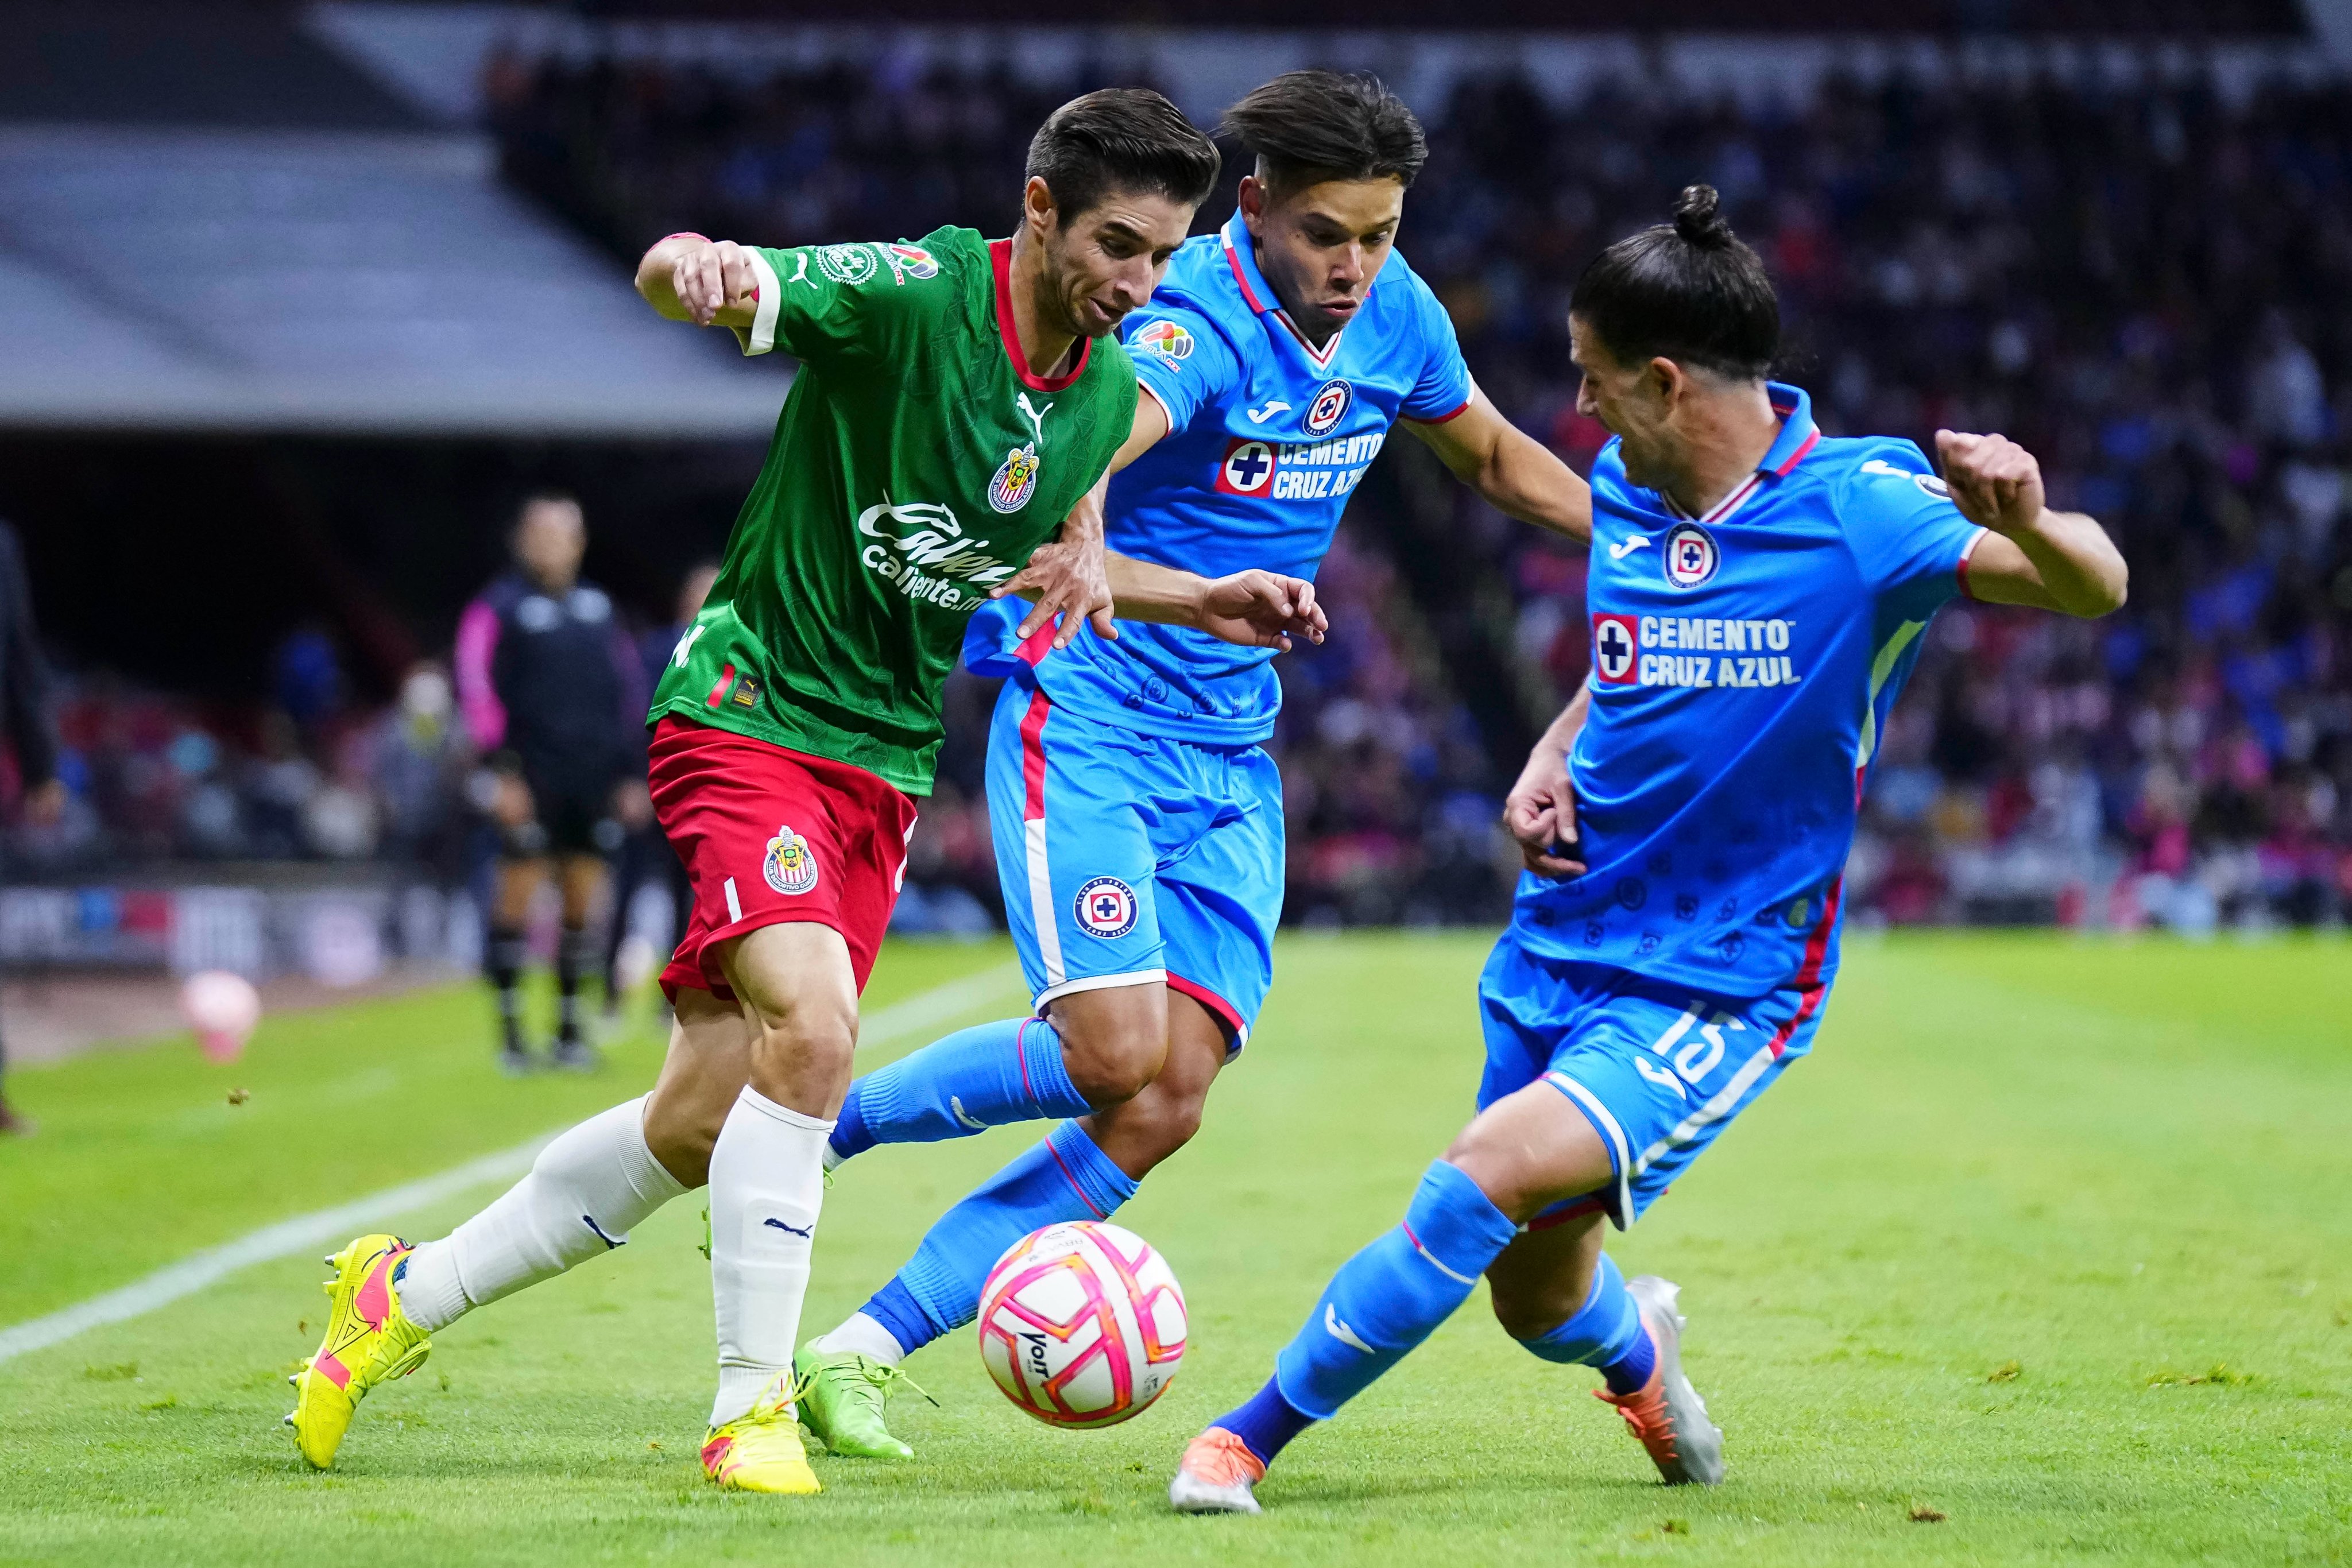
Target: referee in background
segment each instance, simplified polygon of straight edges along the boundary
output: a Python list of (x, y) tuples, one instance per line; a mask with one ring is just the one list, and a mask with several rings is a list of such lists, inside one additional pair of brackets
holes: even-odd
[[(57, 773), (58, 744), (54, 722), (49, 673), (39, 645), (20, 544), (13, 527), (0, 520), (0, 724), (13, 750), (23, 789), (23, 820), (37, 826), (51, 825), (60, 819), (67, 796)], [(25, 1135), (33, 1131), (33, 1124), (15, 1113), (7, 1103), (4, 1081), (0, 1081), (0, 1135)], [(5, 1073), (5, 1045), (0, 1045), (0, 1073)]]

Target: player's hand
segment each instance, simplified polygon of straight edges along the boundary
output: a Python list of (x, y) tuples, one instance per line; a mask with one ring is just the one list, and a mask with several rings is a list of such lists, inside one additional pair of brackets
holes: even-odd
[(1052, 648), (1064, 649), (1088, 622), (1098, 635), (1116, 641), (1118, 634), (1113, 620), (1113, 600), (1101, 538), (1098, 534), (1076, 539), (1050, 541), (1038, 547), (1019, 574), (991, 591), (992, 599), (1013, 594), (1036, 601), (1018, 627), (1017, 636), (1024, 641), (1059, 618)]
[(1577, 838), (1575, 795), (1564, 752), (1540, 742), (1506, 800), (1503, 819), (1506, 829), (1519, 844), (1527, 870), (1549, 879), (1561, 880), (1584, 874), (1587, 866), (1568, 850)]
[(1219, 639), (1240, 645), (1291, 650), (1293, 637), (1303, 637), (1315, 643), (1323, 643), (1328, 624), (1310, 581), (1260, 570), (1249, 570), (1205, 582), (1197, 603), (1193, 624)]
[(1982, 435), (1938, 430), (1936, 437), (1939, 462), (1954, 504), (1971, 523), (2011, 537), (2031, 530), (2043, 514), (2047, 499), (2038, 461), (2021, 445), (2000, 434)]
[(751, 311), (758, 300), (758, 278), (746, 249), (730, 241), (714, 241), (677, 235), (678, 249), (671, 262), (670, 281), (674, 296), (689, 319), (699, 326), (710, 326), (722, 310)]

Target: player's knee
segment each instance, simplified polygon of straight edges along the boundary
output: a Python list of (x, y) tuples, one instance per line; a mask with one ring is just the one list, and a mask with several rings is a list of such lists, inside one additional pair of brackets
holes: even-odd
[(1468, 1175), (1492, 1204), (1512, 1220), (1523, 1222), (1541, 1207), (1542, 1197), (1534, 1185), (1520, 1152), (1492, 1137), (1481, 1135), (1481, 1126), (1475, 1122), (1447, 1148), (1443, 1160)]
[(1499, 1279), (1489, 1275), (1490, 1304), (1498, 1324), (1508, 1336), (1520, 1341), (1537, 1341), (1559, 1327), (1580, 1310), (1590, 1283), (1559, 1275), (1539, 1279)]
[(1200, 1129), (1205, 1101), (1204, 1092), (1170, 1087), (1164, 1081), (1152, 1084), (1117, 1109), (1121, 1151), (1153, 1166), (1180, 1151)]
[[(1129, 1102), (1157, 1079), (1167, 1055), (1167, 1016), (1164, 993), (1140, 987), (1126, 988), (1112, 1001), (1110, 993), (1085, 993), (1055, 1005), (1053, 1016), (1073, 1085), (1090, 1104), (1098, 1108)], [(1108, 998), (1097, 1003), (1087, 1000), (1095, 996)]]
[(664, 1092), (664, 1086), (657, 1085), (646, 1103), (642, 1128), (649, 1152), (673, 1176), (690, 1188), (707, 1183), (710, 1157), (725, 1118), (726, 1107), (707, 1096), (699, 1097)]

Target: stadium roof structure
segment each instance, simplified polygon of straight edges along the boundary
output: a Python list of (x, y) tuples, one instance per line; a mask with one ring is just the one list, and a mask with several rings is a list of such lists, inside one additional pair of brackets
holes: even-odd
[(722, 333), (695, 333), (656, 319), (634, 293), (622, 267), (498, 184), (494, 148), (480, 137), (413, 132), (17, 123), (0, 131), (0, 428), (748, 438), (772, 428), (789, 378), (773, 361), (743, 361)]

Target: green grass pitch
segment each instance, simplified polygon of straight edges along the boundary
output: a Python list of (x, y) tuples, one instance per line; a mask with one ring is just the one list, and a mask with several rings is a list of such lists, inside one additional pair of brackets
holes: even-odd
[[(278, 1421), (325, 1307), (315, 1260), (257, 1266), (176, 1307), (0, 1364), (0, 1563), (2349, 1563), (2352, 1542), (2352, 948), (2332, 940), (2195, 946), (1979, 935), (1855, 940), (1818, 1045), (1617, 1248), (1624, 1263), (1684, 1283), (1691, 1371), (1728, 1434), (1729, 1481), (1717, 1490), (1664, 1490), (1582, 1371), (1541, 1364), (1502, 1338), (1479, 1297), (1336, 1422), (1296, 1444), (1264, 1489), (1265, 1519), (1174, 1519), (1161, 1506), (1169, 1468), (1195, 1428), (1256, 1386), (1338, 1260), (1396, 1219), (1419, 1172), (1465, 1116), (1478, 1061), (1471, 988), (1486, 944), (1475, 936), (1287, 940), (1275, 998), (1247, 1054), (1217, 1088), (1204, 1133), (1120, 1217), (1171, 1257), (1192, 1307), (1193, 1347), (1171, 1393), (1140, 1419), (1101, 1434), (1056, 1434), (1012, 1410), (960, 1334), (910, 1364), (942, 1402), (895, 1406), (917, 1463), (817, 1461), (828, 1492), (812, 1500), (720, 1495), (696, 1466), (712, 1347), (697, 1198), (672, 1205), (618, 1254), (455, 1325), (422, 1372), (364, 1406), (334, 1475), (307, 1474)], [(0, 1325), (66, 1306), (210, 1244), (514, 1144), (644, 1088), (659, 1052), (651, 1035), (621, 1044), (600, 1077), (505, 1082), (491, 1071), (484, 998), (464, 988), (269, 1022), (242, 1064), (207, 1067), (184, 1040), (17, 1073), (12, 1089), (45, 1130), (0, 1150)], [(829, 1326), (887, 1276), (936, 1212), (1032, 1135), (1010, 1129), (959, 1145), (878, 1151), (851, 1166), (829, 1198), (806, 1322)], [(1002, 948), (894, 948), (883, 957), (869, 1008), (1003, 963)], [(400, 1220), (410, 1236), (439, 1235), (488, 1191)]]

